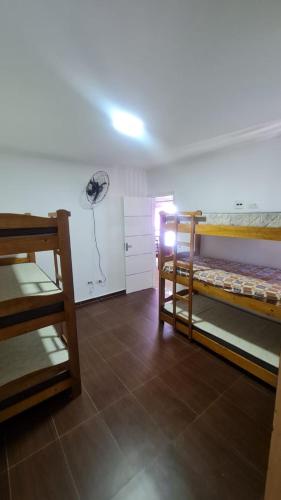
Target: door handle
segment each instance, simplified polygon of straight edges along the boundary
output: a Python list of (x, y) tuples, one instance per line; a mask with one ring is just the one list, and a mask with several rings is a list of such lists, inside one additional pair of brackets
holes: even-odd
[(127, 252), (129, 248), (132, 248), (132, 245), (130, 245), (127, 243), (125, 243), (125, 249)]

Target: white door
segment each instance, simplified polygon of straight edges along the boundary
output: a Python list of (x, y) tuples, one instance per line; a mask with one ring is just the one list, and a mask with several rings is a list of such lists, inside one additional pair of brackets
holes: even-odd
[(126, 290), (129, 293), (153, 287), (153, 279), (155, 264), (154, 239), (153, 216), (153, 202), (152, 198), (142, 197), (124, 197), (124, 205), (125, 251)]

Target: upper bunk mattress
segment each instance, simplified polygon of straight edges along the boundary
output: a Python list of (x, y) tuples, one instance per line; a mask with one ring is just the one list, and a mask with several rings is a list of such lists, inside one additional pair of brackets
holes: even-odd
[[(206, 257), (200, 257), (196, 256), (194, 259), (194, 279), (222, 288), (226, 291), (243, 295), (251, 296), (257, 299), (263, 300), (281, 305), (281, 270), (273, 268), (234, 262), (222, 259), (217, 259)], [(163, 271), (173, 273), (173, 260), (165, 262), (163, 267)], [(177, 268), (177, 275), (188, 277), (189, 270), (179, 265)]]
[[(242, 226), (263, 227), (274, 228), (281, 227), (281, 212), (263, 212), (247, 213), (204, 213), (203, 215), (206, 219), (205, 223), (212, 225)], [(200, 222), (201, 224), (205, 222)]]
[(24, 263), (20, 264), (16, 264), (4, 266), (0, 266), (0, 302), (11, 299), (34, 295), (46, 295), (56, 293), (60, 290), (50, 278), (34, 263)]

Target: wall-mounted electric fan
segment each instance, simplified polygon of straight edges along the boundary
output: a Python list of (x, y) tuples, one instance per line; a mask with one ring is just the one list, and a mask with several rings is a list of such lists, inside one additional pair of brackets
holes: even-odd
[(105, 197), (108, 191), (110, 183), (108, 174), (103, 171), (97, 171), (91, 178), (86, 186), (85, 191), (86, 197), (91, 208), (98, 203), (102, 201)]
[(101, 277), (97, 282), (102, 284), (106, 282), (106, 277), (102, 269), (101, 262), (101, 257), (97, 241), (96, 231), (95, 208), (105, 197), (108, 192), (110, 182), (108, 174), (104, 171), (96, 171), (90, 179), (83, 190), (81, 197), (81, 206), (85, 209), (91, 209), (93, 216), (93, 229), (95, 245), (98, 257), (98, 264)]

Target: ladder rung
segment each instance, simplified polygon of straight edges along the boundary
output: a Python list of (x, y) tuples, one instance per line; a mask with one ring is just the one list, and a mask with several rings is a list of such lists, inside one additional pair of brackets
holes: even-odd
[(185, 261), (180, 260), (176, 260), (176, 266), (177, 266), (188, 269), (189, 267), (190, 269), (190, 263)]
[(183, 318), (183, 317), (182, 315), (178, 314), (177, 313), (174, 317), (176, 322), (178, 320), (182, 322), (182, 321), (184, 318), (187, 322), (188, 321), (188, 317)]
[(180, 241), (176, 241), (176, 244), (179, 246), (183, 246), (190, 247), (190, 243), (188, 242)]
[(176, 300), (181, 300), (189, 302), (190, 298), (189, 300), (189, 295), (185, 295), (175, 294), (175, 296), (174, 296)]

